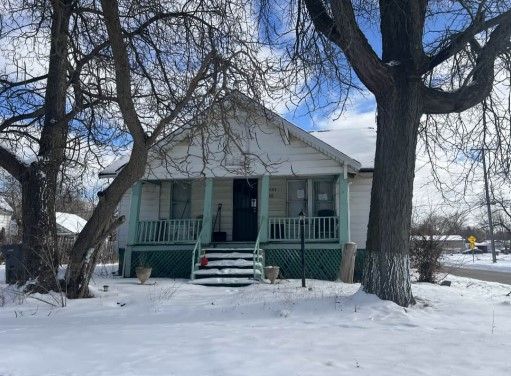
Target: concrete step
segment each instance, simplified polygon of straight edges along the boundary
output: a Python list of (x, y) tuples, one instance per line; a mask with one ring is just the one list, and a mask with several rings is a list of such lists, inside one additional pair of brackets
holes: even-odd
[[(207, 253), (230, 253), (234, 252), (247, 253), (252, 253), (254, 252), (254, 248), (243, 247), (239, 248), (235, 248), (235, 247), (231, 248), (223, 247), (216, 248), (206, 247), (208, 248), (203, 248), (203, 251)], [(259, 250), (262, 251), (262, 249)]]
[[(254, 263), (252, 259), (248, 260), (244, 259), (231, 259), (213, 260), (209, 260), (208, 258), (208, 264), (205, 266), (201, 267), (201, 269), (207, 268), (222, 267), (253, 267)], [(197, 263), (196, 266), (200, 267), (200, 263)], [(256, 261), (256, 265), (260, 265), (260, 263)]]
[[(206, 276), (220, 276), (224, 277), (229, 276), (229, 277), (236, 276), (254, 276), (254, 269), (250, 268), (245, 269), (235, 268), (211, 268), (209, 269), (202, 269), (194, 271), (194, 276), (197, 278), (202, 278)], [(256, 270), (256, 275), (261, 275), (260, 270)]]
[(238, 252), (224, 253), (210, 253), (208, 252), (204, 255), (209, 259), (253, 259), (254, 254), (250, 253), (242, 253)]
[(238, 287), (250, 285), (256, 282), (254, 279), (248, 278), (230, 278), (213, 277), (209, 278), (205, 278), (197, 279), (191, 281), (192, 284), (200, 285), (213, 286), (225, 286)]

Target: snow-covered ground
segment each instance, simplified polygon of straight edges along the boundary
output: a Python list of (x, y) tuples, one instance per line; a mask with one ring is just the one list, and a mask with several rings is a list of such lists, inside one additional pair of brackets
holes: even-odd
[[(103, 276), (94, 278), (95, 298), (67, 302), (67, 308), (55, 308), (33, 298), (21, 298), (10, 287), (0, 284), (5, 301), (0, 309), (0, 376), (39, 375), (234, 375), (315, 375), (508, 375), (511, 368), (511, 286), (453, 277), (451, 287), (415, 283), (412, 288), (419, 304), (405, 309), (362, 292), (357, 285), (312, 280), (308, 281), (309, 289), (301, 289), (299, 280), (284, 281), (275, 285), (263, 284), (240, 288), (226, 288), (195, 286), (183, 280), (151, 279), (151, 285), (139, 285), (135, 280), (108, 277), (108, 268), (100, 268)], [(108, 292), (99, 291), (105, 283), (110, 286)]]
[(497, 254), (497, 263), (493, 263), (491, 253), (486, 253), (484, 254), (475, 254), (474, 257), (470, 254), (461, 254), (443, 255), (441, 262), (445, 265), (469, 269), (492, 270), (502, 272), (511, 272), (511, 254)]

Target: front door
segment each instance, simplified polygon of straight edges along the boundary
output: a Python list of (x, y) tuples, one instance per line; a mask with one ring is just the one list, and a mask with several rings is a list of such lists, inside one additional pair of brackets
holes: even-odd
[(233, 226), (232, 241), (255, 241), (257, 237), (258, 225), (258, 204), (257, 200), (258, 196), (258, 183), (257, 179), (233, 179)]

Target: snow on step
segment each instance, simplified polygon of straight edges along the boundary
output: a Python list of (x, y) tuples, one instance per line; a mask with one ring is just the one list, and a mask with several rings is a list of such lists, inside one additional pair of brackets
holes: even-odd
[[(251, 269), (243, 269), (231, 268), (219, 269), (215, 269), (211, 268), (213, 269), (201, 269), (194, 272), (195, 275), (249, 275), (253, 275), (255, 270)], [(256, 274), (260, 274), (260, 270), (256, 270)]]
[[(213, 260), (208, 262), (207, 266), (210, 267), (221, 266), (244, 267), (249, 266), (253, 266), (254, 264), (253, 260), (237, 259), (234, 259), (230, 260)], [(260, 263), (256, 263), (257, 266)]]
[(209, 251), (214, 252), (218, 251), (231, 252), (253, 253), (255, 248), (249, 248), (245, 247), (243, 248), (227, 248), (223, 247), (225, 248), (203, 248), (203, 249), (206, 253)]
[(250, 253), (245, 253), (233, 252), (231, 253), (206, 253), (206, 257), (209, 259), (217, 258), (222, 259), (241, 259), (248, 258), (252, 259), (254, 254)]
[(247, 285), (255, 283), (254, 279), (246, 278), (226, 278), (212, 277), (210, 278), (206, 278), (196, 279), (191, 281), (192, 284), (207, 285)]

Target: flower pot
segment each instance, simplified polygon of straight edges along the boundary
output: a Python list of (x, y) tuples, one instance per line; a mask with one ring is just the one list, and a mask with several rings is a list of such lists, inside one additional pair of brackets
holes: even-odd
[(269, 279), (271, 284), (274, 284), (275, 281), (278, 277), (280, 269), (278, 266), (266, 266), (264, 269), (266, 278)]
[(152, 270), (152, 268), (150, 267), (136, 267), (135, 272), (136, 270), (136, 275), (139, 280), (141, 284), (144, 284), (149, 278), (151, 274)]

